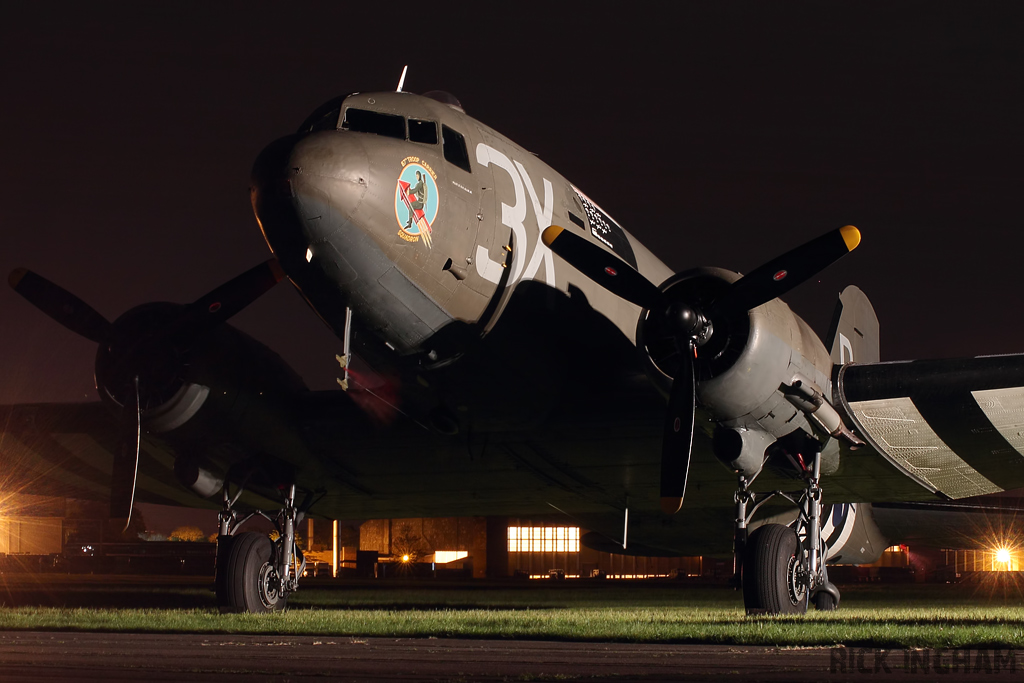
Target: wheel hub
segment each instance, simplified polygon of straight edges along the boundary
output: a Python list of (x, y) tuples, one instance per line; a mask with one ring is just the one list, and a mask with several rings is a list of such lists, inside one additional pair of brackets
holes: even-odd
[(258, 582), (260, 599), (266, 607), (272, 609), (280, 600), (282, 596), (280, 579), (277, 572), (270, 562), (264, 564), (260, 570)]
[(797, 555), (793, 555), (788, 562), (787, 571), (787, 585), (790, 599), (792, 604), (796, 605), (802, 603), (806, 596), (807, 588), (801, 564)]

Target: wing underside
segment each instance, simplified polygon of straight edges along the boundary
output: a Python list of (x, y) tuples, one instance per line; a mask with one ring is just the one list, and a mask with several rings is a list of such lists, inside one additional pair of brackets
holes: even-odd
[[(0, 406), (0, 467), (3, 493), (44, 495), (101, 501), (109, 501), (112, 464), (117, 441), (116, 426), (100, 402), (76, 404), (35, 404)], [(173, 471), (174, 455), (156, 443), (144, 439), (140, 456), (137, 499), (143, 502), (194, 507), (210, 507), (208, 503), (178, 484)]]
[(1024, 487), (1024, 354), (963, 359), (844, 365), (838, 368), (835, 386), (836, 394), (857, 432), (900, 471), (931, 492), (953, 500)]

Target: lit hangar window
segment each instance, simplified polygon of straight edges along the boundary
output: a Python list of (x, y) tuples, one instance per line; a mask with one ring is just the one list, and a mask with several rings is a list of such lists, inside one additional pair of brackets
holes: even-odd
[(580, 552), (580, 527), (508, 527), (508, 552)]
[(444, 564), (468, 557), (468, 551), (435, 551), (434, 556), (434, 561), (438, 564)]

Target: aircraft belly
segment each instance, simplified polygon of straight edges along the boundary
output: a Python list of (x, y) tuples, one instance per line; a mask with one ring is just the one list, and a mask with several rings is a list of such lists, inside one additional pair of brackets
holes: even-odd
[[(338, 290), (344, 292), (349, 302), (360, 314), (371, 329), (390, 331), (389, 337), (403, 351), (413, 350), (424, 340), (452, 320), (440, 305), (406, 276), (391, 260), (370, 235), (346, 220), (332, 226), (326, 244), (312, 245), (324, 274), (333, 282), (333, 290), (325, 291), (315, 285), (307, 286), (299, 275), (298, 284), (322, 314), (334, 309), (318, 302), (325, 298), (334, 299)], [(331, 319), (331, 326), (340, 332), (344, 330), (344, 321)]]
[[(358, 484), (371, 493), (364, 495), (331, 495), (316, 506), (315, 514), (345, 518), (480, 515), (528, 516), (565, 513), (570, 516), (607, 513), (620, 518), (627, 504), (636, 515), (646, 511), (658, 516), (658, 468), (660, 456), (661, 423), (647, 415), (609, 420), (596, 415), (587, 420), (553, 421), (542, 429), (528, 432), (425, 439), (423, 434), (351, 442), (339, 449)], [(733, 476), (712, 457), (706, 436), (701, 438), (693, 469), (695, 484), (682, 513), (714, 505), (728, 520), (732, 504)]]
[[(413, 314), (416, 321), (413, 325), (413, 332), (419, 341), (451, 321), (451, 317), (433, 300), (412, 281), (396, 268), (390, 268), (378, 280), (379, 284), (394, 297), (395, 303), (390, 303), (389, 309), (395, 309), (399, 303)], [(394, 310), (389, 318), (393, 327), (396, 322), (395, 317), (402, 314)]]

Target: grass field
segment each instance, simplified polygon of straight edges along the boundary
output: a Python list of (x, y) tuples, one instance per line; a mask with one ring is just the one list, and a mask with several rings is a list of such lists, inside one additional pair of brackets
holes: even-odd
[(831, 613), (810, 612), (802, 617), (746, 617), (739, 593), (725, 588), (669, 584), (596, 585), (572, 581), (556, 584), (447, 586), (443, 584), (402, 585), (389, 582), (305, 587), (293, 596), (287, 613), (268, 615), (219, 615), (211, 593), (206, 587), (182, 585), (141, 585), (119, 587), (111, 583), (78, 585), (25, 584), (0, 593), (0, 630), (88, 630), (150, 632), (252, 633), (339, 636), (503, 638), (669, 643), (687, 642), (792, 646), (957, 647), (1024, 647), (1024, 596), (1016, 583), (921, 586), (844, 586), (841, 610)]

